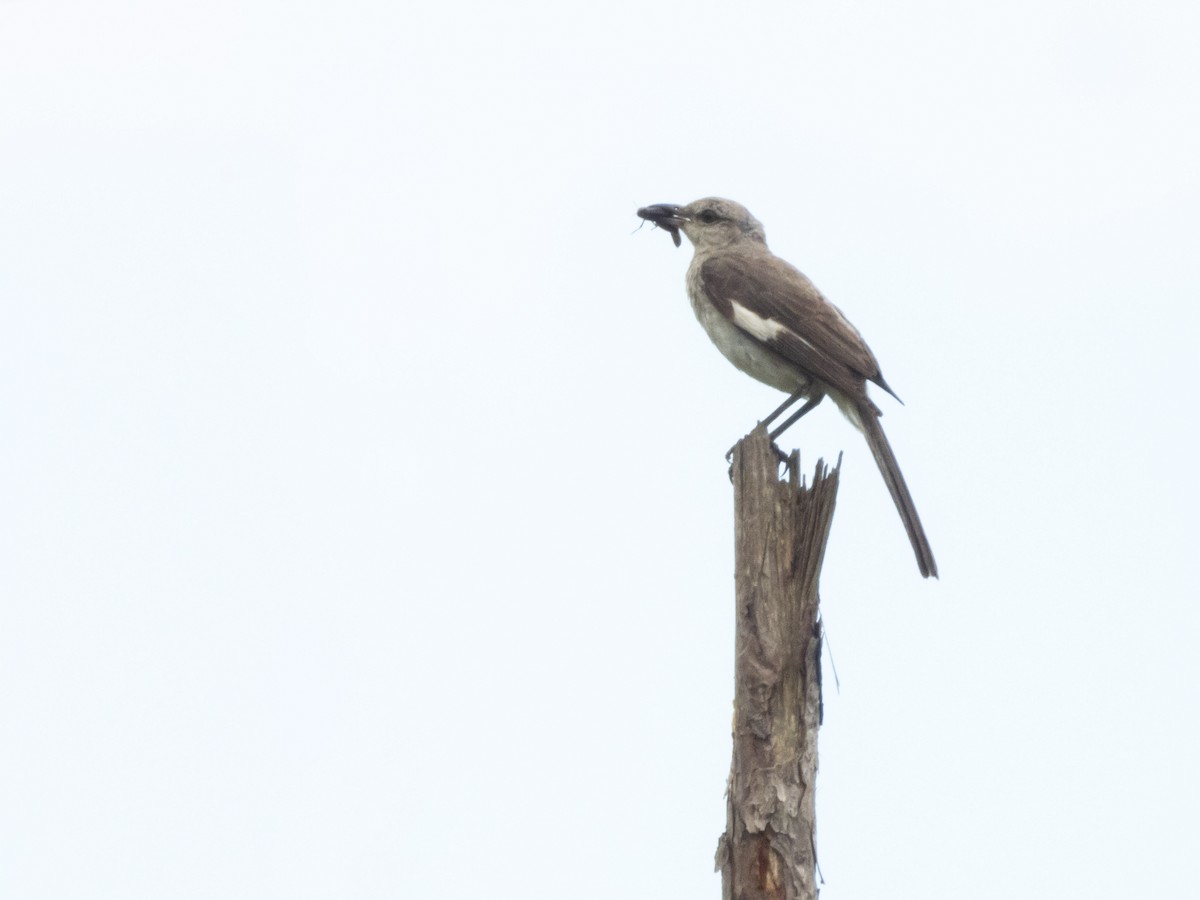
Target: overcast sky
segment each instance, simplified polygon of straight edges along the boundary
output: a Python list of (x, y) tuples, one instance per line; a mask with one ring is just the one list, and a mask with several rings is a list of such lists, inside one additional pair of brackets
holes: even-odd
[(1194, 390), (1200, 285), (1200, 9), (1194, 2), (883, 2), (331, 3), (0, 0), (0, 896), (15, 898), (718, 898), (712, 856), (724, 825), (733, 665), (732, 499), (723, 455), (781, 396), (735, 371), (704, 338), (683, 292), (690, 249), (637, 222), (637, 206), (719, 195), (742, 201), (765, 225), (771, 248), (803, 269), (862, 331), (905, 406), (876, 397), (942, 569), (940, 582), (920, 579), (900, 522), (860, 435), (827, 403), (786, 436), (810, 467), (846, 451), (821, 596), (841, 692), (828, 679), (817, 805), (823, 900), (1194, 897), (1200, 797), (1200, 602)]

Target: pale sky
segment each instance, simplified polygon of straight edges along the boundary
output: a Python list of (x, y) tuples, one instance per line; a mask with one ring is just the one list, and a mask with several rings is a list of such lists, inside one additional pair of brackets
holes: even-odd
[(781, 399), (722, 360), (693, 318), (682, 283), (691, 248), (637, 223), (636, 207), (720, 195), (741, 201), (764, 223), (771, 248), (806, 272), (865, 335), (905, 407), (876, 392), (943, 576), (924, 582), (862, 437), (827, 403), (786, 436), (806, 463), (846, 453), (821, 595), (841, 692), (828, 679), (817, 805), (823, 900), (1192, 898), (1200, 830), (1200, 586), (1195, 564), (1200, 494), (1190, 396), (1200, 329), (1200, 7), (1188, 2), (828, 3), (337, 3), (0, 0), (0, 896), (23, 900), (177, 898), (717, 898), (713, 853), (724, 825), (733, 665), (732, 497), (722, 453)]

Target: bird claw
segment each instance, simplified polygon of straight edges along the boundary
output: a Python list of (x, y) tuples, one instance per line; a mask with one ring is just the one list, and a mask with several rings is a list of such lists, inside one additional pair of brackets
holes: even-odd
[[(771, 446), (776, 455), (781, 463), (790, 467), (790, 456), (779, 448), (772, 440)], [(732, 479), (732, 461), (733, 455), (738, 445), (736, 444), (729, 449), (725, 455), (725, 461), (730, 464), (730, 474)]]

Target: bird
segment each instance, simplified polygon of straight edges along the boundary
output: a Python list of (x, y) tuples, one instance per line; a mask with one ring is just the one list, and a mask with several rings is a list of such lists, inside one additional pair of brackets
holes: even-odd
[(770, 435), (772, 440), (828, 396), (865, 437), (902, 520), (923, 578), (938, 577), (937, 565), (910, 492), (880, 422), (882, 412), (867, 394), (868, 381), (900, 401), (883, 377), (880, 365), (859, 332), (802, 272), (770, 251), (762, 224), (740, 203), (712, 196), (685, 205), (655, 204), (638, 209), (637, 216), (667, 231), (678, 248), (681, 231), (695, 248), (686, 276), (687, 293), (697, 319), (720, 352), (743, 373), (790, 395), (763, 423), (768, 425), (800, 399), (806, 402)]

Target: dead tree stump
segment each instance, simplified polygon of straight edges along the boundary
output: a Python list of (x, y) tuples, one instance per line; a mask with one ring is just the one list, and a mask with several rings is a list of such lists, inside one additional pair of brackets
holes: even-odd
[(815, 839), (815, 781), (817, 769), (817, 733), (822, 716), (818, 579), (836, 500), (839, 472), (818, 461), (810, 487), (800, 481), (798, 451), (790, 456), (786, 481), (779, 478), (779, 454), (761, 426), (736, 445), (733, 462), (736, 558), (736, 646), (732, 765), (729, 779), (726, 832), (719, 841), (716, 863), (722, 874), (723, 900), (813, 900), (817, 897)]

